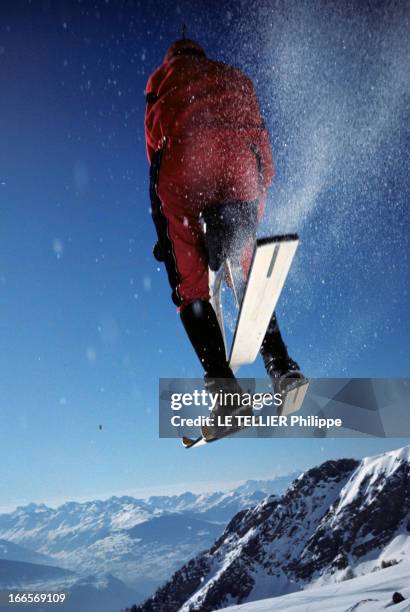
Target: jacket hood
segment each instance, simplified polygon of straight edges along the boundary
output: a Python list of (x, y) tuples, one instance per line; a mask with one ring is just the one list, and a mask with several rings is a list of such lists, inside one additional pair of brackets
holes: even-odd
[(173, 59), (179, 55), (196, 55), (206, 57), (206, 55), (202, 47), (198, 43), (193, 40), (189, 39), (180, 39), (171, 44), (165, 55), (164, 59), (164, 63), (169, 61)]

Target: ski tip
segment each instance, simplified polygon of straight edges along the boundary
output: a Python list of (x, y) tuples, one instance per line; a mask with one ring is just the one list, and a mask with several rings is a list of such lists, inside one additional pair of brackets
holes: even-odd
[(182, 439), (182, 443), (185, 448), (189, 448), (193, 446), (193, 445), (197, 443), (197, 440), (193, 439), (183, 436)]
[(182, 443), (184, 447), (188, 449), (194, 447), (198, 447), (203, 445), (207, 443), (207, 441), (201, 436), (195, 439), (193, 439), (183, 436), (182, 439)]

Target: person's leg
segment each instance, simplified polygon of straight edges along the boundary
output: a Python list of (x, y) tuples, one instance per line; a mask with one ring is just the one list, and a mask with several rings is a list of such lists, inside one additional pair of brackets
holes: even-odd
[(178, 199), (178, 193), (167, 188), (166, 182), (159, 184), (159, 170), (160, 158), (152, 161), (150, 190), (152, 215), (157, 232), (158, 240), (156, 250), (159, 257), (165, 264), (172, 293), (172, 300), (178, 306), (181, 321), (195, 351), (203, 366), (207, 377), (222, 378), (233, 376), (226, 359), (224, 342), (216, 315), (209, 300), (208, 259), (202, 230), (199, 220), (193, 215), (181, 215), (181, 203)]
[(232, 377), (232, 372), (228, 365), (223, 337), (215, 312), (211, 304), (208, 300), (196, 300), (185, 305), (180, 312), (180, 317), (186, 332), (197, 355), (204, 369), (207, 379), (222, 378), (228, 378)]
[[(224, 393), (223, 399), (219, 399), (212, 411), (214, 416), (243, 411), (238, 399), (242, 396), (242, 390), (235, 378), (227, 360), (224, 340), (216, 314), (209, 299), (208, 260), (203, 241), (203, 234), (198, 219), (182, 217), (171, 213), (164, 207), (167, 224), (167, 236), (172, 245), (173, 260), (178, 272), (178, 281), (173, 293), (175, 300), (179, 307), (180, 318), (189, 339), (204, 369), (205, 389), (211, 393)], [(207, 428), (205, 436), (209, 439), (220, 436), (225, 429), (216, 425)], [(245, 414), (249, 408), (245, 408)]]

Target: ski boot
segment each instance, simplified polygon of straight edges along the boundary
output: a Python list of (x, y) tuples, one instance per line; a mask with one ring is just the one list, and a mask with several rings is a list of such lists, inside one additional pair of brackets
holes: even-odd
[(217, 377), (205, 375), (205, 389), (212, 394), (220, 394), (220, 398), (210, 414), (212, 420), (212, 424), (206, 425), (201, 428), (202, 435), (208, 441), (215, 439), (234, 433), (240, 429), (235, 422), (234, 418), (232, 424), (228, 426), (224, 423), (226, 417), (230, 416), (234, 417), (238, 416), (252, 416), (253, 412), (252, 407), (248, 405), (243, 405), (242, 398), (243, 391), (229, 367), (228, 370)]
[(267, 373), (272, 381), (274, 392), (282, 395), (282, 406), (279, 407), (278, 414), (289, 414), (300, 409), (307, 391), (309, 383), (305, 376), (303, 375), (297, 362), (290, 358), (286, 346), (283, 341), (277, 321), (276, 317), (274, 312), (269, 325), (260, 351), (262, 355)]
[[(224, 340), (215, 312), (209, 301), (197, 300), (184, 307), (180, 314), (182, 322), (193, 347), (205, 370), (204, 382), (207, 393), (220, 394), (217, 404), (209, 416), (213, 418), (213, 425), (204, 427), (203, 436), (207, 439), (215, 439), (225, 433), (226, 428), (218, 426), (218, 417), (237, 414), (252, 414), (252, 407), (242, 406), (241, 397), (243, 392), (227, 362)], [(226, 398), (226, 394), (233, 394), (232, 397)]]

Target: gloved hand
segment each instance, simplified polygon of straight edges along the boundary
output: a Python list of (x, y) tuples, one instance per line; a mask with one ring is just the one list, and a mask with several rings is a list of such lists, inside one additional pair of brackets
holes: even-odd
[(153, 253), (154, 257), (158, 262), (162, 262), (164, 261), (164, 257), (162, 251), (159, 241), (157, 241), (154, 246), (153, 249)]

